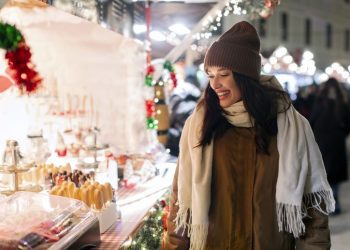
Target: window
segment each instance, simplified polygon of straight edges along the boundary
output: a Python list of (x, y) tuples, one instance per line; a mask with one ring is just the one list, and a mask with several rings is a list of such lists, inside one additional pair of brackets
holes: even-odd
[(266, 20), (264, 19), (260, 19), (259, 22), (259, 33), (260, 37), (264, 38), (265, 36), (266, 38)]
[(345, 31), (345, 51), (350, 51), (350, 30), (348, 29), (346, 30)]
[(332, 27), (330, 23), (329, 22), (326, 26), (326, 46), (327, 48), (331, 48), (332, 46)]
[(282, 41), (287, 41), (288, 39), (288, 17), (287, 13), (283, 12), (281, 15), (281, 24), (282, 38), (281, 36)]
[(312, 32), (311, 29), (312, 29), (311, 25), (311, 21), (308, 17), (305, 21), (305, 44), (307, 45), (311, 45), (311, 36)]

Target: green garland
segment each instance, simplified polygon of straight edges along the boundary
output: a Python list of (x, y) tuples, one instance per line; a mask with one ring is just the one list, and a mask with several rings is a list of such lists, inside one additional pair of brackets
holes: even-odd
[(163, 211), (160, 209), (151, 214), (146, 220), (143, 226), (136, 236), (132, 241), (131, 245), (126, 249), (131, 250), (151, 250), (149, 249), (155, 250), (160, 248), (161, 242), (161, 237), (163, 232), (162, 219), (161, 221)]
[(20, 31), (14, 26), (6, 23), (1, 23), (0, 21), (0, 48), (2, 49), (9, 50), (13, 50), (17, 49), (20, 42), (24, 40), (24, 39)]
[(163, 222), (162, 220), (164, 215), (164, 208), (169, 204), (170, 196), (169, 198), (170, 193), (169, 191), (164, 194), (163, 198), (159, 199), (156, 204), (152, 207), (150, 211), (149, 216), (144, 219), (144, 224), (140, 230), (138, 231), (136, 235), (132, 240), (131, 244), (125, 249), (130, 250), (155, 250), (160, 249), (161, 245), (162, 235), (164, 231)]

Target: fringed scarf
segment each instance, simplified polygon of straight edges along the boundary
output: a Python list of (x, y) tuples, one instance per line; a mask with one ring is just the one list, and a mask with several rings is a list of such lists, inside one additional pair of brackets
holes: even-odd
[[(279, 156), (279, 167), (276, 190), (276, 207), (279, 231), (291, 232), (296, 238), (305, 233), (305, 226), (301, 218), (307, 216), (307, 208), (314, 208), (327, 215), (334, 210), (335, 203), (331, 189), (328, 183), (322, 157), (308, 121), (291, 106), (287, 111), (278, 114), (277, 121), (278, 128), (277, 141)], [(189, 117), (185, 124), (180, 142), (178, 186), (178, 203), (179, 209), (175, 221), (177, 230), (187, 231), (187, 235), (190, 239), (190, 249), (201, 250), (205, 248), (209, 222), (208, 217), (210, 204), (213, 151), (213, 142), (208, 146), (203, 147), (199, 146), (204, 115), (204, 109), (197, 107), (193, 114)], [(245, 127), (252, 127), (254, 122), (249, 116), (241, 101), (226, 109), (225, 117), (233, 126)], [(260, 83), (280, 86), (276, 78), (269, 76), (261, 76)], [(321, 201), (325, 204), (325, 209), (320, 208)]]

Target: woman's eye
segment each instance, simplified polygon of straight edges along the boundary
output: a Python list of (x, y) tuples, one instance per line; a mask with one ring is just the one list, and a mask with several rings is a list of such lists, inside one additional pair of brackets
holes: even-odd
[(230, 74), (221, 74), (222, 77), (225, 77), (229, 75)]
[(213, 79), (215, 77), (212, 75), (208, 75), (209, 80), (210, 79)]

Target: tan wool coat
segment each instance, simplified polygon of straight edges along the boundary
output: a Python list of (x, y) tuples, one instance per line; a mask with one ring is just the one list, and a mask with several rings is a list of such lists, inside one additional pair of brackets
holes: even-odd
[[(255, 141), (255, 128), (244, 128), (232, 127), (225, 132), (224, 136), (214, 139), (211, 193), (211, 200), (209, 212), (209, 230), (206, 245), (207, 250), (219, 250), (223, 249), (246, 250), (323, 250), (330, 249), (330, 232), (328, 226), (328, 216), (312, 208), (308, 212), (308, 217), (303, 219), (306, 227), (306, 233), (296, 240), (291, 233), (279, 232), (276, 215), (276, 185), (278, 173), (278, 165), (279, 157), (276, 137), (271, 138), (269, 149), (269, 155), (257, 153)], [(189, 249), (189, 239), (186, 234), (182, 235), (181, 232), (175, 233), (175, 225), (174, 220), (179, 207), (176, 205), (178, 192), (177, 170), (173, 182), (170, 204), (170, 213), (168, 219), (168, 230), (164, 237), (163, 242), (164, 249)]]

